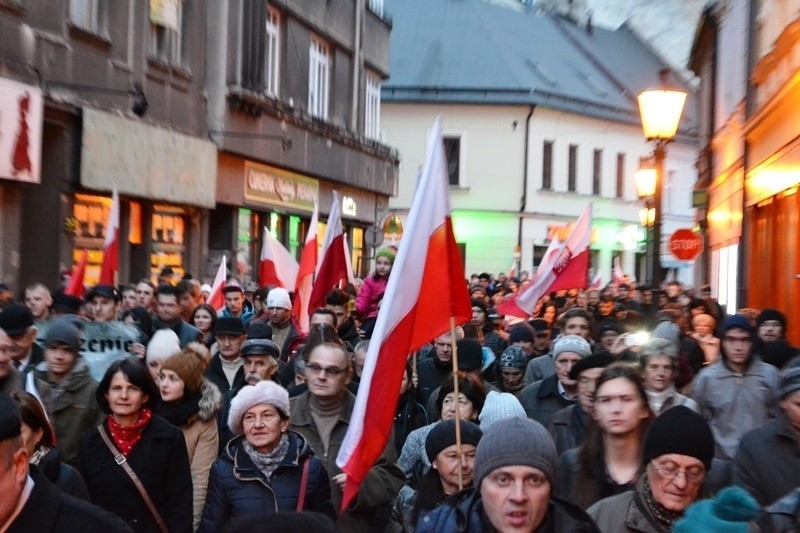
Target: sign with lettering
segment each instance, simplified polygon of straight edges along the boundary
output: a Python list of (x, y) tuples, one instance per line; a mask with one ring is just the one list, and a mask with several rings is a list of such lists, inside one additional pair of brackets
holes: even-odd
[(130, 350), (133, 343), (140, 342), (140, 336), (138, 330), (133, 326), (120, 322), (87, 322), (83, 327), (81, 345), (81, 354), (88, 364), (93, 379), (99, 382), (110, 365), (115, 361), (131, 355)]
[(0, 77), (0, 178), (32, 183), (40, 183), (41, 149), (43, 110), (43, 97), (39, 88)]
[(270, 206), (278, 206), (311, 213), (319, 196), (319, 182), (314, 179), (273, 167), (254, 163), (247, 161), (245, 165), (244, 174), (244, 196), (246, 200)]
[(669, 251), (678, 259), (684, 261), (693, 261), (699, 256), (703, 249), (702, 239), (690, 229), (678, 229), (669, 237)]

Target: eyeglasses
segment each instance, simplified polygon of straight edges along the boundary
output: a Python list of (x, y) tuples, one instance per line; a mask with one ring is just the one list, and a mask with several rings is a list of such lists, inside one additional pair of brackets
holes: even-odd
[(321, 365), (314, 363), (306, 364), (306, 368), (313, 373), (318, 375), (324, 373), (332, 377), (337, 377), (341, 375), (347, 371), (346, 367), (344, 369), (336, 367), (322, 367)]
[(651, 461), (651, 465), (656, 471), (660, 478), (665, 481), (672, 481), (681, 473), (685, 476), (686, 480), (692, 483), (697, 483), (703, 480), (705, 473), (704, 467), (692, 467), (688, 469), (680, 469), (671, 464), (658, 465), (653, 461)]

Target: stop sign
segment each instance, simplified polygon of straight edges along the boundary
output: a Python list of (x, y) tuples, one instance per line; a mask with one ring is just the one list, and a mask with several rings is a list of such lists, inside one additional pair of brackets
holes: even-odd
[(669, 251), (678, 259), (684, 261), (692, 261), (696, 259), (702, 251), (703, 247), (701, 238), (690, 229), (677, 229), (669, 238)]

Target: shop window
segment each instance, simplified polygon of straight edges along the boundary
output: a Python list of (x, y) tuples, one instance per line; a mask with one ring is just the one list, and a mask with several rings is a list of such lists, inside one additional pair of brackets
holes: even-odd
[(96, 196), (81, 194), (76, 194), (73, 207), (73, 222), (74, 234), (73, 265), (80, 261), (83, 249), (88, 252), (88, 259), (84, 277), (84, 285), (89, 286), (95, 285), (99, 279), (100, 267), (102, 263), (106, 224), (108, 220), (112, 201), (110, 197)]
[(356, 275), (363, 278), (364, 276), (369, 274), (369, 266), (368, 262), (364, 261), (364, 229), (359, 227), (354, 227), (352, 230), (352, 238), (350, 243), (351, 251), (351, 264), (353, 267)]
[(151, 276), (155, 279), (164, 267), (171, 267), (179, 278), (184, 275), (185, 269), (184, 263), (186, 251), (186, 214), (183, 209), (164, 205), (155, 205), (152, 217), (152, 224), (151, 239), (152, 243), (151, 260)]
[(294, 258), (299, 260), (299, 258), (305, 238), (305, 232), (301, 232), (302, 220), (296, 216), (289, 216), (289, 236), (287, 249)]
[(243, 208), (238, 210), (238, 219), (237, 248), (235, 265), (235, 271), (230, 273), (234, 277), (243, 285), (251, 279), (251, 270), (256, 260), (260, 260), (260, 251), (258, 238), (263, 230), (259, 230), (258, 226), (260, 223), (260, 218), (249, 209)]

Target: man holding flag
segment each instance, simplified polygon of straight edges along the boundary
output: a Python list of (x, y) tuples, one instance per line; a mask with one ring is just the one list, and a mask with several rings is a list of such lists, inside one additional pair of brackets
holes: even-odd
[(447, 188), (448, 183), (440, 119), (436, 119), (430, 135), (425, 163), (409, 214), (406, 231), (392, 267), (399, 275), (390, 277), (381, 309), (378, 315), (362, 374), (359, 391), (336, 462), (345, 476), (344, 483), (343, 507), (360, 502), (363, 491), (361, 486), (368, 481), (376, 461), (384, 453), (390, 438), (400, 387), (408, 355), (441, 334), (471, 320), (471, 305), (463, 278), (463, 267), (453, 233)]

